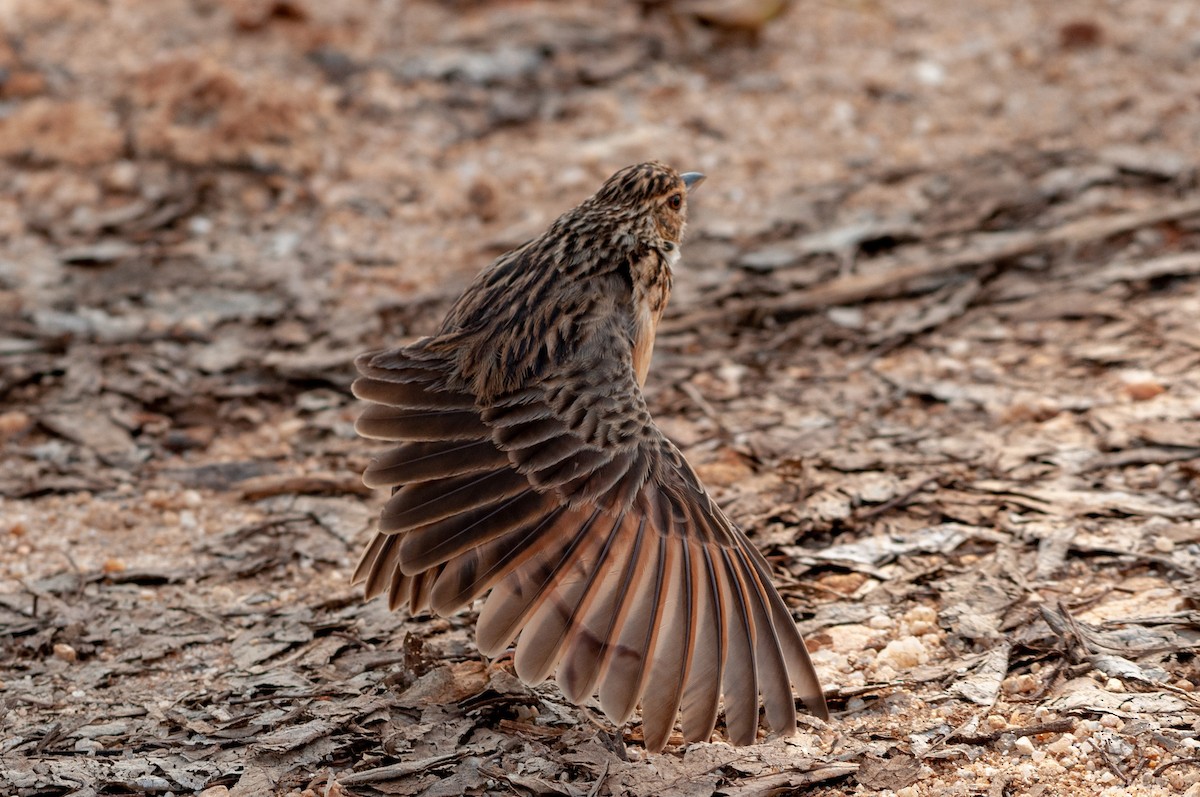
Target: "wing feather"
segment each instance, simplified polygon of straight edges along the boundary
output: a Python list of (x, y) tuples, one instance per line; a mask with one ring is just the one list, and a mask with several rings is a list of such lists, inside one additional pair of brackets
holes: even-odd
[(407, 484), (395, 492), (385, 506), (381, 514), (381, 531), (396, 533), (408, 531), (473, 510), (489, 507), (528, 492), (528, 482), (508, 467), (479, 474), (469, 474), (437, 480)]
[(363, 481), (369, 487), (385, 487), (443, 479), (453, 476), (485, 472), (506, 468), (509, 462), (506, 454), (498, 449), (490, 439), (461, 442), (430, 441), (404, 443), (380, 456), (365, 471)]
[(535, 683), (545, 679), (558, 665), (566, 646), (598, 597), (596, 587), (603, 582), (613, 561), (620, 558), (622, 546), (630, 541), (620, 534), (623, 518), (600, 514), (588, 538), (589, 545), (573, 562), (553, 595), (543, 594), (543, 599), (524, 627), (516, 662), (517, 672), (523, 679)]
[(567, 509), (554, 505), (545, 508), (545, 514), (536, 514), (507, 533), (466, 549), (450, 558), (444, 565), (432, 595), (433, 608), (441, 614), (448, 615), (464, 608), (483, 595), (512, 570), (521, 566), (540, 550), (548, 546), (550, 535), (561, 531), (557, 525)]
[[(607, 716), (615, 722), (623, 723), (630, 717), (642, 694), (648, 669), (647, 664), (661, 628), (671, 551), (666, 537), (650, 534), (639, 549), (641, 560), (638, 566), (644, 570), (644, 581), (636, 587), (629, 603), (629, 611), (617, 633), (616, 642), (612, 645), (600, 676), (599, 696), (602, 708)], [(638, 536), (646, 533), (644, 519), (639, 525)]]
[(702, 546), (702, 555), (692, 557), (693, 579), (697, 589), (695, 626), (697, 630), (695, 652), (681, 702), (681, 726), (685, 739), (708, 739), (715, 728), (718, 715), (723, 671), (728, 644), (728, 631), (723, 613), (721, 587), (713, 559), (714, 553), (709, 546)]
[(678, 533), (670, 533), (663, 537), (671, 553), (662, 601), (661, 631), (654, 647), (653, 657), (645, 677), (654, 687), (647, 690), (642, 700), (644, 736), (647, 749), (652, 752), (661, 751), (665, 746), (672, 730), (682, 699), (684, 686), (692, 664), (697, 636), (694, 573), (691, 560), (695, 552)]
[(768, 723), (771, 728), (786, 735), (794, 733), (796, 720), (795, 704), (786, 667), (777, 634), (769, 613), (763, 587), (753, 566), (747, 559), (745, 552), (738, 549), (735, 554), (740, 568), (739, 575), (743, 577), (756, 632), (755, 649), (758, 680)]
[[(496, 655), (517, 638), (516, 670), (525, 681), (538, 682), (554, 672), (568, 698), (579, 703), (595, 693), (609, 718), (623, 723), (641, 702), (648, 750), (663, 748), (679, 715), (686, 740), (707, 739), (714, 730), (722, 697), (729, 737), (742, 745), (756, 739), (760, 690), (770, 728), (785, 733), (795, 728), (794, 685), (812, 713), (827, 717), (820, 685), (789, 610), (772, 585), (767, 561), (717, 507), (683, 457), (652, 423), (634, 373), (572, 366), (537, 385), (485, 401), (469, 392), (470, 376), (457, 373), (457, 361), (437, 354), (428, 338), (414, 347), (361, 357), (355, 394), (372, 402), (358, 422), (361, 433), (397, 443), (367, 470), (367, 483), (395, 490), (382, 513), (380, 529), (354, 571), (370, 596), (388, 591), (389, 605), (451, 613), (488, 594), (478, 622), (478, 647), (486, 655)], [(618, 336), (608, 347), (629, 346)]]
[(730, 738), (735, 744), (744, 745), (754, 743), (758, 721), (758, 688), (755, 655), (757, 634), (745, 586), (728, 549), (722, 549), (720, 553), (721, 562), (717, 574), (722, 586), (722, 593), (726, 598), (725, 612), (729, 646), (723, 680), (723, 687), (726, 725)]
[(622, 520), (622, 534), (627, 543), (621, 546), (599, 589), (600, 599), (587, 616), (577, 627), (556, 676), (568, 697), (576, 702), (581, 702), (594, 693), (598, 681), (619, 644), (619, 636), (634, 603), (634, 597), (639, 591), (640, 580), (645, 574), (641, 555), (646, 536), (644, 523), (626, 514)]
[[(545, 599), (557, 599), (555, 593), (580, 557), (586, 555), (595, 544), (597, 536), (591, 532), (602, 513), (594, 509), (589, 512), (565, 513), (559, 520), (559, 525), (569, 524), (573, 534), (558, 533), (546, 535), (542, 546), (534, 550), (520, 568), (513, 569), (493, 590), (480, 615), (477, 631), (478, 648), (486, 655), (496, 655), (516, 636)], [(528, 661), (528, 657), (521, 657), (522, 651), (518, 650), (518, 659)]]

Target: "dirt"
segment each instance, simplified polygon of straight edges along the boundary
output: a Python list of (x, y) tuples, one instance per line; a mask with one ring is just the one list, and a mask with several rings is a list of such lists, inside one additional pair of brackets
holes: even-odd
[[(757, 2), (631, 2), (211, 0), (12, 0), (0, 6), (0, 776), (2, 794), (609, 795), (1200, 795), (1200, 191), (1199, 7), (1189, 0), (934, 3), (798, 2), (734, 25), (727, 9)], [(551, 684), (522, 686), (507, 660), (482, 661), (472, 642), (473, 616), (407, 618), (347, 583), (381, 501), (358, 481), (375, 448), (354, 436), (353, 356), (430, 332), (449, 303), (488, 260), (537, 233), (619, 167), (650, 158), (706, 173), (646, 393), (656, 415), (727, 509), (769, 556), (828, 690), (834, 721), (805, 719), (797, 736), (734, 749), (721, 739), (646, 756), (637, 724), (612, 728), (595, 708), (569, 705)]]

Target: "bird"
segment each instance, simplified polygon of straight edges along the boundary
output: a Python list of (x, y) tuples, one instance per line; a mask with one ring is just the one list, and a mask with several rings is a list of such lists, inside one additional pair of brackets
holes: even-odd
[(485, 657), (499, 657), (515, 642), (514, 671), (527, 684), (539, 684), (552, 674), (563, 694), (578, 706), (597, 696), (601, 710), (617, 727), (626, 724), (640, 704), (644, 745), (652, 753), (663, 751), (678, 719), (685, 741), (710, 741), (722, 703), (728, 741), (743, 746), (758, 740), (760, 696), (769, 729), (780, 735), (794, 734), (798, 721), (793, 685), (810, 714), (829, 719), (822, 688), (791, 612), (772, 583), (770, 566), (752, 542), (721, 510), (677, 447), (656, 427), (643, 393), (659, 322), (671, 292), (673, 268), (679, 263), (689, 199), (706, 176), (649, 161), (613, 173), (594, 195), (556, 219), (543, 234), (502, 255), (481, 272), (452, 306), (436, 332), (404, 346), (361, 354), (352, 392), (367, 403), (355, 425), (360, 435), (393, 444), (369, 464), (362, 479), (371, 488), (391, 488), (377, 528), (352, 576), (370, 598), (387, 593), (389, 608), (451, 616), (485, 597), (476, 625), (476, 646)]

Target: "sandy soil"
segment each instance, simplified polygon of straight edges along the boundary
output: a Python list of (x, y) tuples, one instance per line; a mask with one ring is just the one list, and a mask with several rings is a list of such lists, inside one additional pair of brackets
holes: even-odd
[[(1200, 149), (1200, 7), (1190, 0), (1018, 2), (798, 1), (751, 33), (713, 24), (713, 9), (756, 3), (347, 0), (10, 0), (0, 5), (0, 794), (173, 794), (966, 795), (1200, 795), (1200, 331)], [(826, 683), (836, 719), (748, 748), (699, 743), (646, 757), (637, 725), (613, 729), (597, 710), (568, 705), (551, 683), (531, 689), (473, 649), (472, 619), (392, 615), (346, 582), (380, 503), (357, 478), (375, 450), (353, 434), (352, 356), (428, 332), (473, 274), (497, 254), (535, 234), (621, 166), (650, 158), (706, 173), (647, 393), (658, 420), (772, 561)]]

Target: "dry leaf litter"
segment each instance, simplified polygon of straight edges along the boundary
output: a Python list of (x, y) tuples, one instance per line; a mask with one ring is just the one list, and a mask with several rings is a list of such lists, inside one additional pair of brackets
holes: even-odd
[[(0, 8), (0, 764), (0, 794), (411, 795), (1200, 795), (1200, 331), (1200, 194), (1198, 187), (1200, 9), (1190, 0), (932, 3), (792, 2), (784, 13), (732, 17), (703, 3), (239, 0), (11, 1)], [(806, 722), (797, 737), (737, 750), (716, 741), (645, 757), (636, 725), (617, 729), (547, 686), (522, 686), (506, 661), (482, 662), (472, 644), (472, 618), (403, 618), (345, 583), (380, 501), (357, 480), (373, 449), (354, 437), (350, 361), (357, 352), (428, 332), (464, 283), (490, 258), (534, 234), (621, 165), (652, 157), (708, 173), (648, 390), (656, 417), (774, 564), (831, 694), (835, 723)]]

